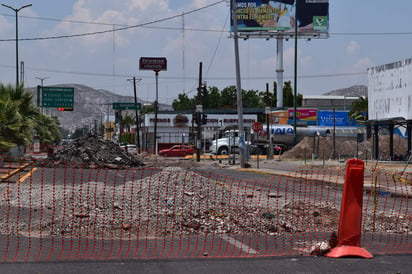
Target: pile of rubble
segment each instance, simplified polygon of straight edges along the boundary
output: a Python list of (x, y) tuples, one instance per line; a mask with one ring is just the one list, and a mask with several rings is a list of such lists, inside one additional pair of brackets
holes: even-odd
[[(8, 221), (0, 221), (0, 232), (15, 235), (28, 234), (32, 231), (40, 231), (42, 237), (58, 236), (86, 238), (91, 237), (109, 239), (135, 239), (141, 237), (159, 237), (171, 235), (200, 234), (222, 234), (229, 233), (241, 235), (247, 234), (288, 235), (305, 232), (337, 231), (339, 209), (328, 201), (307, 201), (291, 200), (287, 193), (258, 191), (254, 192), (250, 189), (239, 186), (231, 187), (218, 177), (210, 177), (206, 172), (201, 174), (175, 167), (168, 167), (153, 175), (136, 181), (128, 181), (121, 185), (108, 186), (105, 182), (91, 181), (84, 184), (78, 184), (69, 189), (65, 186), (52, 183), (32, 186), (28, 188), (13, 186), (5, 200), (0, 200), (0, 206), (25, 207), (41, 212), (45, 210), (53, 210), (53, 214), (30, 219), (30, 225), (17, 218), (2, 217)], [(407, 233), (409, 219), (405, 216), (386, 216), (382, 213), (364, 215), (364, 232), (378, 232)]]
[(104, 167), (112, 168), (135, 167), (143, 166), (144, 164), (134, 156), (130, 154), (113, 142), (104, 139), (95, 135), (89, 135), (74, 140), (73, 142), (64, 146), (49, 157), (45, 163), (48, 166), (54, 166), (52, 167), (60, 166), (75, 165), (83, 168)]
[[(312, 137), (305, 137), (304, 139), (291, 149), (285, 152), (282, 156), (283, 159), (308, 159), (312, 158), (312, 152), (320, 159), (324, 158), (327, 159), (332, 159), (334, 149), (335, 147), (335, 158), (343, 158), (356, 157), (365, 160), (366, 158), (370, 159), (372, 157), (373, 149), (373, 142), (371, 139), (358, 143), (357, 143), (356, 139), (348, 139), (336, 137), (334, 145), (333, 137), (319, 137), (319, 140), (316, 140)], [(379, 135), (379, 151), (380, 155), (379, 159), (384, 160), (390, 160), (389, 143), (389, 135)], [(400, 138), (398, 135), (394, 135), (393, 142), (393, 151), (394, 155), (404, 155), (407, 151), (407, 140)]]

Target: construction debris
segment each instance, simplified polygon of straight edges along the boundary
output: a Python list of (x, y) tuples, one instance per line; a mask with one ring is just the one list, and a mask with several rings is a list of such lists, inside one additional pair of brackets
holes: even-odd
[[(358, 143), (356, 139), (352, 139), (336, 137), (334, 142), (333, 137), (319, 137), (319, 140), (316, 139), (315, 141), (313, 137), (306, 137), (292, 148), (284, 153), (282, 156), (283, 159), (311, 159), (313, 155), (316, 159), (333, 159), (348, 158), (371, 159), (373, 151), (373, 143), (372, 139), (367, 140)], [(379, 160), (390, 160), (390, 135), (379, 135)], [(405, 155), (407, 152), (407, 140), (396, 135), (393, 135), (393, 154), (395, 157), (399, 155)]]
[(115, 143), (104, 139), (95, 135), (89, 135), (74, 140), (73, 142), (64, 146), (49, 157), (45, 162), (46, 166), (68, 166), (66, 165), (77, 166), (83, 168), (103, 167), (110, 168), (114, 168), (137, 167), (145, 165), (134, 156), (130, 154)]

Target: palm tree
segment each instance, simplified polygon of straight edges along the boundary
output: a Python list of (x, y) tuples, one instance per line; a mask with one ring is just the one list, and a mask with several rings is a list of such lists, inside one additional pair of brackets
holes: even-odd
[(2, 154), (10, 148), (17, 145), (20, 148), (28, 143), (32, 141), (32, 128), (34, 119), (39, 113), (38, 108), (32, 105), (32, 94), (24, 89), (22, 84), (18, 85), (14, 87), (10, 85), (6, 86), (0, 83), (0, 99), (2, 106), (0, 110), (1, 122), (1, 130)]
[[(368, 119), (368, 98), (359, 96), (359, 100), (358, 100), (352, 103), (352, 106), (348, 116), (352, 117), (358, 124), (364, 124)], [(367, 138), (369, 139), (370, 138), (372, 133), (370, 125), (367, 125), (366, 129), (367, 133)]]
[(128, 115), (124, 116), (121, 122), (122, 125), (126, 126), (126, 129), (129, 134), (130, 132), (131, 125), (133, 125), (135, 124), (135, 117)]
[(0, 156), (7, 152), (10, 148), (14, 147), (16, 144), (15, 140), (21, 140), (25, 138), (21, 136), (20, 127), (22, 118), (18, 110), (18, 105), (5, 96), (4, 95), (0, 85)]
[(349, 115), (351, 117), (359, 123), (363, 123), (368, 120), (368, 99), (360, 96), (358, 100), (352, 103), (352, 105)]
[(56, 118), (49, 115), (41, 114), (39, 114), (34, 124), (34, 131), (39, 135), (40, 139), (40, 143), (50, 145), (54, 143), (58, 143), (61, 139), (61, 135), (60, 124)]
[(33, 97), (32, 92), (25, 90), (23, 84), (18, 85), (14, 87), (10, 85), (6, 86), (0, 83), (0, 154), (4, 154), (12, 147), (17, 146), (20, 148), (32, 142), (32, 138), (35, 130), (39, 135), (42, 143), (50, 144), (59, 141), (61, 138), (61, 134), (58, 121), (54, 118), (41, 114), (39, 108), (32, 103)]

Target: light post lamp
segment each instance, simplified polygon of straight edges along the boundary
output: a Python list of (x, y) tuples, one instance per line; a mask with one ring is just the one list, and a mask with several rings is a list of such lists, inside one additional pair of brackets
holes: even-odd
[[(37, 99), (38, 107), (42, 106), (41, 105), (41, 100), (40, 100), (42, 95), (41, 94), (43, 93), (43, 89), (44, 85), (43, 84), (44, 80), (48, 79), (48, 77), (34, 77), (42, 82), (41, 83), (40, 90), (38, 87), (37, 91), (38, 91), (37, 95)], [(41, 107), (41, 112), (43, 112), (43, 107)]]
[(17, 9), (5, 4), (1, 4), (1, 5), (14, 11), (15, 12), (16, 24), (16, 86), (20, 85), (19, 84), (19, 68), (18, 61), (19, 63), (18, 52), (18, 12), (23, 9), (29, 7), (33, 5), (31, 4), (25, 5)]

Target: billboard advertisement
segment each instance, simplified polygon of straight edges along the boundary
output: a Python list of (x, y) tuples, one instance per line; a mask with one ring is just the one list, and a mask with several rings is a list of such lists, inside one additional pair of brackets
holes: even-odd
[[(317, 123), (318, 112), (317, 109), (313, 108), (298, 108), (296, 112), (296, 123), (299, 125), (316, 125)], [(288, 108), (288, 115), (289, 119), (288, 120), (288, 124), (293, 124), (294, 109), (290, 108), (289, 110)]]
[(398, 117), (402, 117), (408, 120), (412, 118), (412, 59), (405, 59), (405, 60), (383, 65), (376, 66), (368, 69), (368, 114), (370, 120), (388, 119)]
[(318, 111), (318, 125), (321, 126), (328, 126), (332, 127), (335, 122), (335, 126), (339, 127), (348, 126), (355, 126), (356, 122), (352, 119), (349, 116), (349, 111), (335, 111), (335, 120), (334, 117), (334, 111), (332, 110), (322, 110)]
[[(319, 33), (327, 33), (329, 28), (329, 0), (298, 0), (296, 13), (296, 0), (281, 0), (277, 1), (261, 0), (235, 0), (235, 9), (237, 17), (237, 27), (239, 32), (250, 32), (273, 31), (294, 32), (295, 24), (295, 15), (297, 16), (298, 32)], [(231, 25), (233, 31), (233, 19)]]

